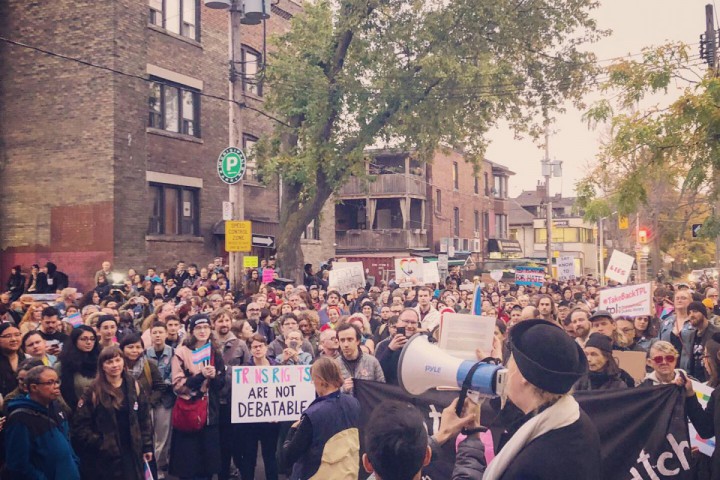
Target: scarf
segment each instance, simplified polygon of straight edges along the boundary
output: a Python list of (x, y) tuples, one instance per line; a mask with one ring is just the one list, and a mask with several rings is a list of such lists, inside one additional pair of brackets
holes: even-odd
[(128, 371), (134, 379), (139, 380), (141, 375), (142, 375), (145, 361), (146, 360), (144, 356), (141, 356), (131, 368), (128, 368)]
[(559, 429), (571, 424), (578, 420), (580, 415), (579, 405), (571, 395), (565, 395), (554, 404), (526, 422), (508, 441), (494, 458), (483, 475), (483, 480), (499, 480), (507, 468), (523, 448), (533, 440), (553, 430)]

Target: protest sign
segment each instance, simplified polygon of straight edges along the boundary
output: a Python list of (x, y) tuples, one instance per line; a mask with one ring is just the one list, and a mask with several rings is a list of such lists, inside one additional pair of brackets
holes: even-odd
[(423, 282), (426, 284), (435, 284), (440, 283), (440, 278), (439, 273), (438, 262), (423, 263)]
[(515, 268), (515, 284), (519, 285), (534, 286), (538, 287), (543, 285), (545, 278), (545, 271), (543, 267), (523, 266), (519, 266)]
[(364, 273), (364, 267), (362, 262), (335, 262), (332, 269), (329, 274), (329, 288), (338, 290), (341, 294), (345, 294), (357, 291), (358, 288), (364, 288), (366, 283)]
[(273, 281), (274, 269), (269, 268), (265, 268), (263, 269), (262, 278), (262, 283), (267, 284), (265, 283), (270, 283)]
[(617, 250), (614, 250), (612, 254), (607, 268), (605, 273), (605, 277), (610, 279), (619, 283), (627, 283), (634, 261), (633, 257)]
[(246, 268), (257, 268), (259, 264), (259, 260), (257, 256), (244, 256), (243, 259), (243, 267)]
[[(574, 396), (580, 406), (597, 428), (600, 438), (602, 470), (601, 480), (635, 479), (670, 480), (688, 480), (692, 478), (690, 450), (684, 412), (684, 393), (673, 384), (653, 387), (591, 392), (576, 392)], [(431, 390), (421, 395), (409, 396), (398, 386), (370, 381), (354, 379), (354, 394), (361, 404), (360, 437), (364, 436), (364, 426), (375, 406), (386, 400), (397, 400), (411, 404), (419, 410), (426, 423), (429, 436), (439, 431), (442, 411), (458, 396), (457, 392)], [(443, 480), (451, 478), (455, 460), (455, 442), (447, 442), (438, 456), (433, 455), (431, 463), (422, 469), (422, 480)], [(495, 419), (500, 408), (498, 399), (492, 399), (482, 403), (481, 424), (489, 428), (496, 448), (505, 427)], [(361, 478), (366, 478), (367, 474), (362, 474)]]
[(635, 285), (604, 289), (599, 292), (599, 309), (606, 310), (615, 316), (622, 315), (629, 316), (652, 315), (652, 285), (648, 283)]
[[(689, 427), (690, 443), (691, 447), (696, 447), (703, 454), (711, 457), (715, 449), (715, 436), (708, 439), (702, 439), (690, 421), (688, 420)], [(713, 388), (695, 381), (692, 381), (694, 391), (702, 407), (706, 408), (708, 402), (713, 391)]]
[(406, 258), (395, 258), (395, 279), (398, 284), (408, 283), (409, 284), (423, 284), (423, 278), (424, 268), (422, 258), (408, 257)]
[(557, 261), (557, 269), (558, 279), (561, 281), (567, 281), (575, 279), (574, 256), (560, 256)]
[(613, 350), (612, 355), (619, 367), (620, 368), (630, 374), (637, 383), (641, 382), (644, 378), (646, 374), (646, 360), (647, 356), (646, 352), (632, 351), (625, 351)]
[(492, 343), (496, 319), (492, 317), (466, 314), (448, 313), (441, 316), (441, 330), (438, 345), (440, 349), (453, 356), (467, 360), (477, 361), (476, 352), (477, 347), (488, 354), (492, 352)]
[(232, 402), (231, 419), (232, 423), (253, 423), (291, 421), (298, 420), (303, 412), (314, 400), (316, 396), (315, 389), (311, 381), (310, 366), (301, 365), (295, 366), (281, 366), (237, 366), (232, 369)]

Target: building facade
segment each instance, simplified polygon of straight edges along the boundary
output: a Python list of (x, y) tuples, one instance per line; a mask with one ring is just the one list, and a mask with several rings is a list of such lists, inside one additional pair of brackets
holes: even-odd
[(368, 151), (367, 178), (353, 177), (338, 191), (335, 215), (337, 256), (363, 262), (373, 277), (384, 279), (393, 278), (394, 258), (413, 256), (435, 258), (441, 253), (448, 253), (451, 262), (479, 268), (489, 255), (490, 240), (507, 239), (508, 231), (507, 195), (509, 178), (513, 173), (501, 165), (485, 160), (476, 167), (467, 161), (460, 151), (449, 149), (443, 149), (436, 152), (431, 162), (426, 163), (419, 160), (410, 152)]
[[(597, 232), (595, 225), (584, 220), (581, 212), (576, 211), (574, 207), (575, 199), (557, 194), (552, 197), (552, 228), (551, 249), (553, 253), (552, 261), (561, 256), (573, 256), (575, 265), (575, 276), (597, 274), (598, 257)], [(539, 182), (535, 190), (524, 191), (511, 202), (510, 237), (518, 241), (527, 258), (534, 259), (543, 262), (547, 261), (546, 195), (544, 183)]]
[[(51, 262), (70, 275), (71, 283), (86, 288), (103, 260), (110, 260), (115, 270), (171, 267), (178, 259), (201, 264), (225, 253), (221, 203), (228, 198), (228, 188), (218, 177), (216, 164), (219, 153), (228, 146), (228, 23), (228, 12), (203, 8), (201, 0), (117, 0), (110, 2), (83, 2), (60, 0), (50, 8), (17, 0), (0, 3), (0, 31), (2, 35), (36, 49), (0, 42), (0, 267), (6, 273), (12, 265)], [(249, 162), (244, 191), (246, 219), (253, 221), (253, 233), (274, 235), (278, 232), (279, 202), (277, 182), (261, 182), (253, 162)], [(263, 25), (242, 26), (242, 63), (235, 67), (250, 106), (261, 109), (265, 92), (259, 74), (263, 60)], [(250, 152), (255, 142), (273, 127), (272, 120), (243, 109), (243, 148)], [(301, 5), (289, 0), (278, 1), (267, 24), (268, 33), (285, 31)], [(329, 251), (315, 247), (312, 237), (308, 240), (319, 256), (327, 258)], [(252, 254), (267, 256), (273, 252), (256, 245)]]

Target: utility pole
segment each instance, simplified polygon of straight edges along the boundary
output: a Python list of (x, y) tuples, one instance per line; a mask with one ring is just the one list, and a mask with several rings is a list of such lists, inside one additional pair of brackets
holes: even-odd
[[(243, 87), (242, 75), (238, 70), (238, 65), (242, 65), (241, 21), (242, 17), (241, 4), (240, 0), (234, 0), (230, 6), (229, 17), (229, 96), (231, 100), (229, 104), (229, 146), (243, 149), (243, 131), (242, 106), (245, 102), (245, 94)], [(229, 186), (229, 200), (232, 206), (232, 219), (240, 221), (244, 220), (244, 179)], [(239, 290), (243, 279), (243, 252), (229, 252), (229, 281), (232, 289)]]
[(547, 235), (546, 242), (547, 270), (547, 274), (552, 276), (552, 260), (553, 256), (552, 243), (553, 214), (552, 207), (552, 199), (550, 189), (550, 176), (560, 177), (562, 174), (562, 161), (551, 161), (549, 154), (549, 130), (546, 126), (545, 135), (545, 158), (541, 160), (542, 170), (542, 175), (545, 180), (545, 194), (546, 216), (546, 231)]

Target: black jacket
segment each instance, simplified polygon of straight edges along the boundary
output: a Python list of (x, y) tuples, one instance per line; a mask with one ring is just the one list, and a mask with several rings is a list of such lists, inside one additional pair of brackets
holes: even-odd
[(596, 372), (590, 372), (576, 382), (574, 389), (577, 391), (588, 391), (607, 390), (624, 389), (629, 387), (620, 373), (611, 375), (606, 373)]
[[(586, 414), (581, 410), (579, 420), (565, 427), (545, 433), (524, 446), (502, 475), (500, 480), (519, 480), (523, 479), (544, 480), (598, 480), (602, 479), (601, 468), (601, 452), (599, 435), (594, 425)], [(483, 444), (476, 436), (471, 436), (460, 444), (457, 454), (455, 467), (452, 480), (481, 479), (486, 467)], [(501, 440), (504, 445), (511, 435), (508, 433), (508, 437)], [(516, 424), (513, 434), (521, 426)], [(529, 420), (529, 416), (523, 419)]]
[[(718, 403), (720, 396), (718, 393), (718, 387), (712, 393), (705, 409), (702, 408), (696, 395), (686, 398), (686, 413), (701, 438), (717, 438), (717, 432), (720, 431), (720, 408), (718, 408)], [(712, 473), (711, 480), (720, 480), (720, 449), (715, 448), (711, 460), (712, 465), (711, 469)]]

